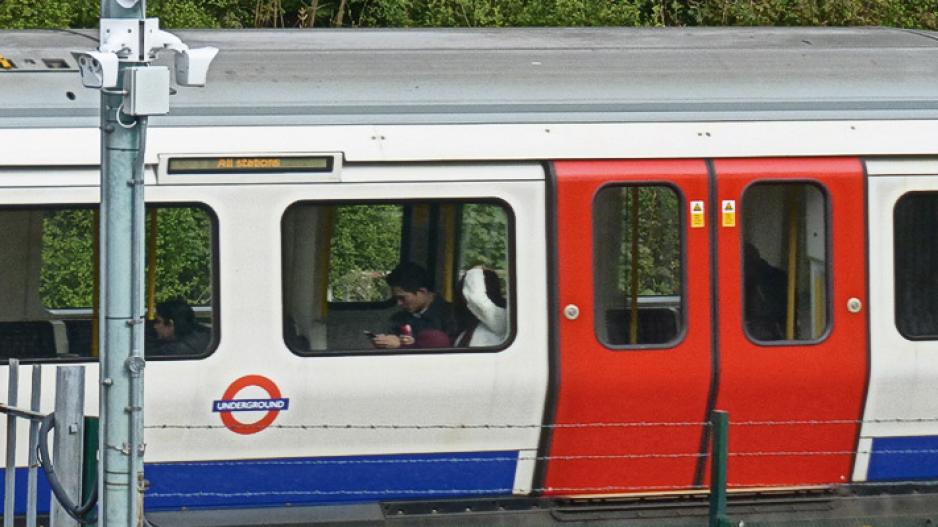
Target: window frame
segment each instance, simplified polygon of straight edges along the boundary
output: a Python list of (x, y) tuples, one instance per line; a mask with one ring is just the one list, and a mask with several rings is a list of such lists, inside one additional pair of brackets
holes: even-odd
[[(688, 202), (682, 188), (673, 182), (665, 180), (627, 180), (607, 182), (595, 189), (591, 202), (592, 236), (593, 249), (592, 254), (594, 333), (595, 340), (607, 350), (615, 352), (644, 351), (663, 351), (677, 348), (685, 341), (688, 333), (688, 324), (687, 283), (688, 279), (687, 256), (687, 215), (685, 208)], [(678, 290), (680, 315), (677, 321), (680, 326), (672, 339), (664, 343), (614, 344), (601, 337), (600, 326), (604, 323), (599, 315), (605, 312), (599, 304), (600, 290), (603, 289), (604, 281), (599, 272), (599, 260), (596, 253), (600, 240), (597, 224), (597, 205), (602, 193), (610, 189), (634, 188), (662, 187), (671, 190), (677, 199), (679, 240), (680, 286)]]
[[(387, 349), (369, 348), (342, 350), (297, 350), (287, 342), (285, 332), (281, 331), (281, 344), (294, 355), (304, 358), (319, 358), (356, 356), (444, 355), (474, 353), (498, 353), (511, 347), (517, 336), (518, 329), (517, 300), (517, 262), (516, 218), (514, 210), (506, 200), (495, 196), (460, 196), (451, 198), (359, 199), (300, 199), (290, 202), (282, 211), (280, 221), (280, 250), (279, 254), (281, 271), (280, 304), (280, 322), (282, 326), (287, 312), (285, 288), (287, 272), (287, 263), (284, 257), (284, 223), (287, 213), (295, 207), (304, 206), (397, 205), (405, 207), (402, 229), (400, 260), (404, 259), (411, 242), (407, 227), (410, 215), (406, 207), (415, 205), (488, 204), (499, 206), (506, 212), (507, 246), (507, 270), (511, 279), (506, 287), (509, 330), (503, 342), (496, 346), (433, 348), (407, 348)], [(394, 299), (390, 298), (383, 302), (329, 302), (329, 311), (384, 310), (395, 305)]]

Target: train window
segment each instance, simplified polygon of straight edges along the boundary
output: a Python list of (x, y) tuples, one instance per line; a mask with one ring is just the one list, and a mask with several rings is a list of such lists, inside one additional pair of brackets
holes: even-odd
[[(88, 359), (97, 356), (94, 317), (97, 291), (96, 238), (97, 210), (89, 206), (0, 209), (0, 228), (5, 234), (0, 260), (0, 291), (5, 301), (0, 306), (0, 359), (15, 358), (29, 360)], [(214, 219), (202, 208), (173, 206), (152, 209), (148, 241), (157, 248), (156, 265), (149, 277), (148, 298), (156, 298), (149, 302), (173, 300), (186, 306), (176, 310), (186, 315), (190, 305), (194, 308), (194, 320), (187, 319), (173, 325), (172, 332), (162, 327), (162, 339), (148, 323), (147, 357), (151, 359), (151, 350), (161, 356), (188, 357), (205, 355), (212, 339), (214, 290), (212, 276), (214, 250), (212, 244)], [(157, 238), (152, 237), (153, 227), (158, 227)]]
[(148, 360), (190, 358), (207, 356), (218, 341), (216, 280), (214, 271), (217, 267), (215, 260), (217, 252), (214, 244), (217, 221), (208, 209), (200, 206), (172, 205), (148, 206), (147, 236), (148, 244), (147, 280), (148, 290), (146, 356)]
[(825, 194), (818, 186), (807, 183), (759, 183), (748, 188), (743, 195), (741, 222), (743, 230), (743, 308), (746, 332), (754, 341), (817, 341), (827, 331), (829, 314), (827, 200)]
[(917, 192), (904, 195), (897, 202), (894, 211), (895, 316), (898, 331), (907, 339), (938, 339), (938, 206), (938, 193)]
[(684, 321), (682, 294), (682, 239), (680, 198), (674, 189), (661, 185), (606, 187), (598, 193), (594, 203), (594, 226), (596, 278), (596, 332), (599, 340), (609, 347), (660, 345), (674, 342), (681, 335)]
[(406, 353), (463, 348), (470, 351), (499, 349), (511, 335), (507, 300), (510, 282), (508, 250), (510, 212), (502, 203), (484, 202), (448, 201), (444, 202), (360, 203), (299, 203), (288, 208), (282, 219), (284, 327), (284, 339), (289, 348), (302, 356), (329, 353)]

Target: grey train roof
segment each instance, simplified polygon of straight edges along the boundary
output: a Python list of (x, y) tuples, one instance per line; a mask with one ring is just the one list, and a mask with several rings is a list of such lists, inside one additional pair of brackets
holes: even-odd
[[(172, 115), (152, 119), (154, 125), (244, 124), (325, 124), (598, 122), (938, 118), (938, 33), (879, 28), (783, 28), (559, 29), (535, 28), (486, 30), (205, 30), (176, 32), (191, 46), (214, 45), (221, 50), (211, 69), (206, 88), (180, 88), (171, 99)], [(15, 63), (15, 70), (0, 70), (0, 127), (96, 126), (98, 118), (98, 92), (82, 88), (70, 51), (96, 48), (96, 30), (73, 31), (0, 31), (0, 53)]]

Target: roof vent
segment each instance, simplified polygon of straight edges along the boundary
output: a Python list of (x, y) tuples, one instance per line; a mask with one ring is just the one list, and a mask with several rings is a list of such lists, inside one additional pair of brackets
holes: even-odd
[(58, 58), (46, 59), (48, 58), (43, 58), (42, 61), (48, 69), (69, 69), (69, 64), (64, 59)]

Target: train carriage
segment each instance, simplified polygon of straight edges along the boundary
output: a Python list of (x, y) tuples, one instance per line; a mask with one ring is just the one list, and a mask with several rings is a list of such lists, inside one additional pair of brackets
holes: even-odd
[[(835, 489), (927, 489), (938, 476), (938, 151), (937, 34), (887, 29), (582, 29), (350, 31), (181, 31), (187, 43), (221, 48), (205, 88), (177, 90), (170, 115), (152, 118), (146, 140), (145, 175), (153, 301), (182, 295), (212, 339), (206, 348), (180, 354), (149, 353), (146, 374), (147, 511), (343, 504), (345, 518), (379, 520), (393, 501), (404, 516), (441, 508), (437, 503), (534, 503), (654, 504), (707, 489), (711, 413), (723, 409), (731, 416), (729, 486), (735, 493), (798, 496)], [(83, 88), (70, 50), (90, 47), (90, 31), (7, 31), (0, 42), (0, 229), (0, 357), (30, 363), (88, 365), (87, 414), (97, 414), (95, 222), (99, 193), (99, 96)], [(401, 261), (417, 263), (429, 272), (437, 296), (458, 302), (463, 273), (480, 263), (496, 272), (506, 301), (507, 331), (496, 345), (374, 349), (364, 332), (387, 332), (395, 310), (382, 276)]]

